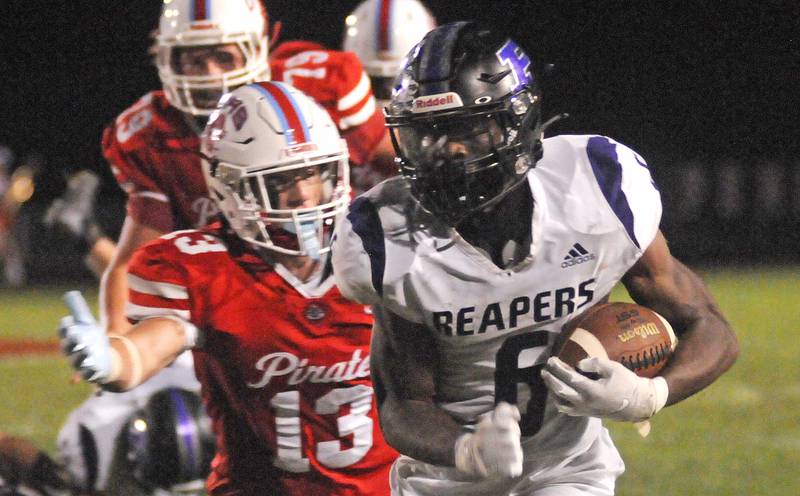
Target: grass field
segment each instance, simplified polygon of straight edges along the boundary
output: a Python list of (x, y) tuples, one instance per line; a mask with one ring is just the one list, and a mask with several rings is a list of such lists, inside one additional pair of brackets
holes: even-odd
[[(800, 494), (800, 321), (800, 266), (773, 269), (725, 270), (707, 271), (703, 275), (738, 334), (742, 352), (734, 368), (708, 389), (683, 403), (666, 409), (653, 420), (653, 430), (648, 438), (641, 439), (630, 424), (609, 424), (627, 465), (627, 470), (618, 483), (618, 494), (625, 496), (646, 495), (746, 495), (795, 496)], [(0, 429), (30, 438), (51, 452), (55, 451), (55, 436), (67, 413), (92, 391), (87, 385), (69, 385), (69, 368), (59, 354), (26, 356), (0, 356)], [(81, 288), (38, 288), (0, 292), (0, 338), (53, 340), (58, 319), (66, 312), (60, 299), (64, 290)], [(96, 293), (91, 289), (86, 293), (91, 303), (96, 302)], [(623, 291), (618, 291), (613, 299), (627, 299)]]

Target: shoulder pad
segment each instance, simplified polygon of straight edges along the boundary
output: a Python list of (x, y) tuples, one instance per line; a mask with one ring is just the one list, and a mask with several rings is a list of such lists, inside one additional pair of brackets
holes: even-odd
[[(588, 232), (623, 228), (631, 242), (642, 251), (648, 246), (657, 232), (662, 210), (660, 195), (644, 159), (630, 148), (607, 137), (596, 135), (563, 135), (543, 140), (544, 156), (533, 172), (562, 196), (564, 202), (576, 201), (576, 205), (567, 209), (581, 215), (571, 215), (569, 221), (574, 228)], [(585, 208), (588, 201), (605, 207), (599, 210)]]
[(104, 133), (103, 144), (104, 149), (117, 147), (123, 150), (128, 151), (147, 145), (153, 135), (158, 133), (158, 140), (175, 133), (184, 124), (175, 118), (180, 116), (177, 109), (170, 106), (163, 91), (152, 91), (141, 98), (134, 104), (121, 113), (112, 124), (107, 127)]

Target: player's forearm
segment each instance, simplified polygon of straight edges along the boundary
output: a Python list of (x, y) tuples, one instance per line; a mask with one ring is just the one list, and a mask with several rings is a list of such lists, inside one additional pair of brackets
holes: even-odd
[(91, 247), (84, 260), (85, 264), (98, 279), (102, 279), (103, 275), (110, 265), (114, 256), (116, 249), (116, 244), (110, 239), (106, 237), (100, 237)]
[(702, 279), (690, 269), (677, 260), (673, 260), (673, 268), (666, 283), (644, 286), (644, 291), (635, 285), (628, 287), (634, 299), (662, 314), (672, 325), (680, 340), (674, 354), (661, 374), (666, 379), (670, 392), (667, 404), (674, 404), (698, 392), (709, 385), (733, 365), (739, 353), (737, 338)]
[(111, 379), (104, 384), (103, 388), (115, 391), (129, 390), (145, 381), (170, 364), (186, 348), (189, 341), (185, 326), (178, 321), (168, 318), (151, 318), (133, 326), (126, 335), (109, 334), (109, 339), (113, 357), (113, 367)]
[(127, 272), (127, 264), (117, 264), (109, 267), (103, 275), (100, 286), (100, 317), (109, 333), (126, 334), (131, 327), (125, 315), (125, 306), (128, 297)]
[(427, 463), (446, 466), (454, 466), (454, 448), (455, 442), (459, 435), (463, 433), (461, 426), (450, 416), (430, 402), (412, 400), (394, 401), (388, 398), (381, 406), (380, 413), (381, 425), (385, 438), (389, 444), (399, 452), (403, 454)]
[(678, 346), (669, 362), (661, 374), (666, 379), (670, 392), (667, 404), (674, 404), (706, 388), (733, 365), (739, 354), (738, 341), (722, 315), (713, 309), (707, 309), (682, 333)]

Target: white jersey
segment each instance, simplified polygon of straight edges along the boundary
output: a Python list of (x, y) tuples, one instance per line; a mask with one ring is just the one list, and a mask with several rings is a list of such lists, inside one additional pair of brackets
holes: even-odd
[(345, 220), (339, 225), (333, 247), (333, 263), (338, 287), (345, 296), (366, 304), (378, 305), (410, 321), (424, 324), (436, 340), (440, 359), (436, 382), (438, 406), (466, 425), (474, 422), (501, 400), (516, 402), (522, 413), (523, 446), (526, 461), (553, 456), (563, 457), (586, 449), (602, 431), (599, 419), (561, 415), (545, 400), (547, 393), (539, 373), (562, 326), (606, 296), (651, 243), (657, 232), (661, 214), (661, 199), (643, 159), (627, 147), (603, 136), (559, 136), (543, 140), (544, 156), (527, 175), (533, 200), (532, 239), (528, 258), (509, 269), (499, 268), (482, 252), (464, 241), (454, 229), (441, 228), (417, 205), (404, 178), (389, 179), (352, 202)]

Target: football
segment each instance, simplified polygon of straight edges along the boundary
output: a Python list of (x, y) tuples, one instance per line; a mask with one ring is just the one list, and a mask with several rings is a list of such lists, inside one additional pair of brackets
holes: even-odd
[(654, 378), (668, 361), (677, 343), (677, 339), (670, 324), (661, 315), (650, 309), (633, 303), (614, 302), (599, 305), (574, 319), (565, 326), (554, 345), (554, 354), (566, 363), (574, 367), (584, 358), (596, 356), (605, 357), (621, 363), (641, 377)]

